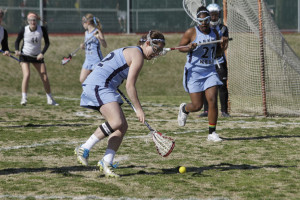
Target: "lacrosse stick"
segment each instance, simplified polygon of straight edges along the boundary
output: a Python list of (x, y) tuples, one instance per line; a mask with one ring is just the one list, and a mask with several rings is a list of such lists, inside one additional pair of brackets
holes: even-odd
[[(155, 130), (145, 121), (144, 123), (150, 131), (150, 134), (152, 134), (152, 138), (155, 144), (158, 154), (162, 156), (162, 157), (166, 157), (173, 151), (175, 144), (175, 143), (174, 139), (171, 138), (163, 135), (163, 134)], [(121, 89), (117, 89), (119, 93), (131, 107), (136, 113), (136, 110), (134, 106), (132, 104), (120, 90)]]
[[(164, 55), (168, 52), (174, 50), (183, 49), (181, 48), (186, 48), (189, 46), (187, 45), (185, 46), (181, 46), (169, 48), (163, 48), (163, 51), (159, 54)], [(220, 43), (224, 41), (222, 40), (214, 40), (216, 41), (212, 41), (203, 43), (197, 43), (197, 46), (199, 46), (211, 44)], [(231, 41), (232, 39), (233, 38), (229, 38), (228, 41)]]
[[(18, 61), (19, 62), (21, 61), (17, 58), (11, 55), (10, 56), (10, 57)], [(6, 52), (0, 49), (0, 52), (2, 53)]]
[[(68, 63), (72, 58), (72, 57), (76, 55), (77, 51), (80, 49), (80, 45), (78, 48), (73, 51), (73, 52), (68, 55), (68, 57), (63, 57), (63, 58), (61, 62), (62, 65), (64, 65)], [(84, 44), (85, 45), (88, 41), (92, 39), (94, 35), (92, 36), (85, 41)]]
[(196, 14), (197, 14), (197, 9), (202, 6), (206, 6), (205, 0), (183, 0), (183, 7), (188, 16), (195, 22), (198, 24), (200, 22), (198, 22)]

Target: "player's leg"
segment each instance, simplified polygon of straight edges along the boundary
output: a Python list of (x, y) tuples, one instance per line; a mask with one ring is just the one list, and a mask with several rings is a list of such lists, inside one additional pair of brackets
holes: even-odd
[(220, 63), (216, 66), (216, 70), (218, 74), (221, 81), (222, 81), (223, 85), (219, 86), (219, 95), (220, 99), (221, 107), (222, 116), (225, 117), (230, 117), (230, 115), (228, 113), (228, 93), (227, 82), (228, 72), (226, 59), (224, 62)]
[(210, 141), (219, 142), (217, 141), (222, 141), (222, 140), (216, 132), (216, 128), (218, 116), (217, 96), (218, 94), (218, 86), (214, 86), (209, 88), (205, 91), (205, 93), (208, 103), (208, 112), (209, 130), (209, 134), (207, 139)]
[(83, 83), (87, 77), (92, 71), (93, 70), (90, 70), (83, 68), (81, 69), (80, 78), (80, 82)]
[(21, 105), (26, 105), (27, 101), (27, 97), (28, 87), (30, 76), (30, 63), (26, 62), (21, 62), (20, 64), (22, 71), (23, 75), (22, 84), (22, 94)]
[(187, 103), (182, 103), (179, 108), (178, 121), (179, 126), (184, 126), (186, 122), (187, 117), (190, 111), (191, 112), (195, 112), (200, 111), (203, 105), (203, 100), (204, 92), (197, 92), (195, 93), (190, 93), (189, 96), (190, 94), (191, 103), (185, 104)]
[(206, 99), (206, 97), (207, 96), (203, 95), (203, 105), (204, 109), (203, 113), (200, 114), (199, 117), (207, 117), (208, 115), (208, 103)]
[(34, 66), (38, 72), (43, 83), (44, 88), (46, 93), (47, 99), (47, 104), (52, 105), (58, 105), (53, 98), (51, 94), (51, 92), (50, 83), (48, 77), (45, 63), (33, 63)]

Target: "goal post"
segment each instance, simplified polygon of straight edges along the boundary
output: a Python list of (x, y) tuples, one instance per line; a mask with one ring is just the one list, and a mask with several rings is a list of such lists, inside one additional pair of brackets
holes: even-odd
[(227, 51), (228, 71), (229, 73), (228, 84), (230, 104), (230, 112), (233, 114), (243, 114), (273, 116), (279, 115), (286, 116), (300, 116), (300, 60), (285, 40), (273, 19), (264, 0), (223, 0), (224, 22), (228, 27), (230, 36), (234, 39), (229, 43), (229, 47)]

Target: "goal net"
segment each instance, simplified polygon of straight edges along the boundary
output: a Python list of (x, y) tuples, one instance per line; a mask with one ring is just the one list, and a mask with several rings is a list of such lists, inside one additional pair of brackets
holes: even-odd
[(227, 55), (229, 75), (228, 81), (230, 105), (231, 113), (245, 113), (255, 115), (267, 115), (300, 116), (300, 60), (285, 40), (274, 21), (268, 10), (266, 3), (262, 0), (260, 5), (258, 0), (224, 0), (224, 9), (228, 9), (224, 13), (230, 36), (234, 39), (229, 44)]

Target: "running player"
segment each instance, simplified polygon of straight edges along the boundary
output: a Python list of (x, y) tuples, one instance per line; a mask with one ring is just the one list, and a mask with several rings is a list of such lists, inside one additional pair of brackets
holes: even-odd
[(212, 141), (216, 142), (222, 140), (215, 131), (218, 117), (217, 106), (217, 102), (218, 86), (222, 84), (215, 69), (214, 62), (216, 55), (220, 55), (223, 47), (219, 44), (210, 44), (196, 47), (200, 43), (219, 40), (219, 36), (218, 32), (211, 29), (209, 25), (210, 21), (210, 16), (208, 11), (204, 6), (197, 8), (197, 17), (199, 25), (188, 29), (184, 34), (180, 42), (179, 46), (188, 45), (188, 48), (180, 49), (181, 52), (187, 52), (187, 61), (184, 70), (183, 83), (185, 90), (190, 95), (191, 103), (182, 103), (179, 108), (178, 121), (179, 126), (185, 126), (185, 125), (189, 112), (196, 112), (202, 109), (203, 103), (203, 96), (205, 95), (208, 100), (208, 103), (210, 112), (208, 113), (209, 129), (208, 141)]
[(2, 20), (4, 16), (5, 12), (0, 7), (0, 41), (2, 50), (3, 52), (4, 50), (3, 55), (8, 56), (10, 56), (8, 44), (8, 34), (6, 30), (7, 29), (5, 29), (1, 26)]
[(81, 48), (86, 50), (85, 51), (85, 61), (82, 67), (82, 69), (80, 75), (80, 82), (83, 83), (86, 78), (91, 72), (96, 64), (98, 64), (103, 58), (101, 50), (101, 44), (105, 49), (107, 46), (107, 44), (105, 40), (104, 35), (102, 31), (102, 26), (98, 18), (95, 17), (91, 14), (86, 14), (82, 19), (82, 24), (85, 30), (86, 30), (85, 35), (85, 43), (81, 44)]
[[(224, 117), (231, 117), (228, 113), (228, 95), (227, 80), (228, 74), (227, 63), (226, 58), (224, 52), (221, 57), (217, 58), (216, 59), (215, 67), (221, 81), (222, 81), (223, 85), (219, 86), (219, 95), (221, 106), (221, 115)], [(228, 30), (227, 26), (223, 25), (221, 22), (221, 7), (217, 4), (213, 3), (208, 5), (207, 8), (210, 13), (211, 19), (210, 23), (210, 27), (217, 30), (220, 36), (227, 40), (229, 36), (228, 34)], [(208, 115), (208, 104), (206, 99), (204, 96), (204, 111), (203, 113), (198, 116), (200, 117), (207, 117)]]
[[(27, 16), (27, 21), (29, 25), (22, 27), (15, 42), (15, 54), (20, 57), (20, 65), (22, 69), (23, 74), (22, 87), (22, 94), (21, 105), (26, 105), (27, 101), (27, 95), (28, 87), (30, 76), (30, 62), (35, 67), (39, 74), (43, 83), (47, 98), (47, 104), (56, 106), (58, 105), (52, 97), (51, 92), (50, 84), (47, 73), (46, 66), (44, 60), (44, 55), (48, 48), (50, 44), (48, 34), (46, 28), (37, 24), (38, 20), (41, 18), (36, 14), (30, 11)], [(45, 45), (42, 51), (41, 48), (42, 38), (44, 38)], [(22, 39), (23, 39), (23, 44), (21, 50), (19, 50), (19, 46)]]
[(77, 156), (77, 160), (83, 165), (88, 166), (88, 161), (89, 153), (92, 147), (98, 142), (108, 136), (108, 144), (104, 157), (97, 163), (104, 172), (105, 176), (110, 177), (120, 177), (112, 170), (114, 157), (120, 145), (128, 127), (124, 114), (120, 106), (123, 103), (120, 96), (116, 91), (120, 84), (126, 79), (126, 88), (128, 96), (136, 110), (136, 115), (140, 122), (145, 123), (145, 115), (140, 103), (135, 85), (140, 71), (141, 71), (144, 61), (144, 59), (149, 60), (159, 55), (165, 45), (165, 40), (163, 34), (157, 31), (151, 31), (146, 35), (144, 35), (140, 41), (138, 46), (130, 46), (117, 49), (109, 53), (98, 65), (87, 78), (82, 85), (83, 89), (80, 105), (83, 107), (95, 109), (102, 114), (106, 121), (100, 125), (85, 143), (75, 148), (75, 153)]

